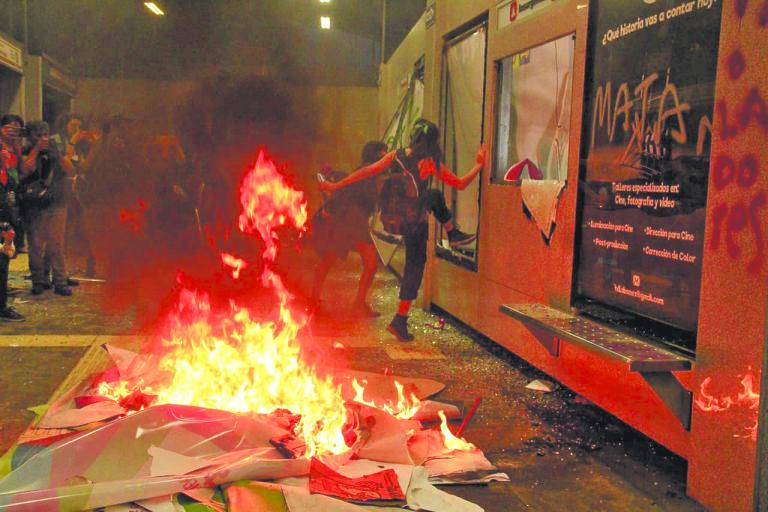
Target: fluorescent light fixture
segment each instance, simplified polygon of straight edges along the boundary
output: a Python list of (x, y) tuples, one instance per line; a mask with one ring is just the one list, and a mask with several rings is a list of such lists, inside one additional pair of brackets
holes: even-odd
[(165, 15), (164, 11), (154, 2), (149, 1), (151, 2), (144, 2), (145, 7), (149, 10), (154, 14), (158, 16), (162, 16)]
[(322, 29), (330, 29), (331, 27), (331, 20), (329, 16), (321, 16), (320, 20), (320, 24)]
[(327, 4), (332, 2), (331, 1), (331, 0), (319, 0), (320, 2), (321, 3)]

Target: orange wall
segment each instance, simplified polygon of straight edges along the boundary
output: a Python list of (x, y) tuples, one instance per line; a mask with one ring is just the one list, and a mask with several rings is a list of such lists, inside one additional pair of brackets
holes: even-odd
[[(710, 172), (697, 353), (697, 370), (694, 376), (694, 390), (698, 391), (704, 379), (712, 378), (708, 391), (714, 395), (737, 395), (741, 389), (740, 378), (751, 366), (758, 384), (764, 347), (768, 268), (768, 148), (768, 9), (767, 2), (726, 0), (723, 5), (711, 166)], [(756, 442), (744, 437), (745, 428), (754, 424), (758, 411), (736, 406), (721, 413), (705, 412), (694, 406), (692, 422), (691, 445), (697, 448), (689, 456), (689, 493), (706, 506), (718, 510), (751, 510), (755, 474)], [(735, 165), (733, 174), (729, 162)]]

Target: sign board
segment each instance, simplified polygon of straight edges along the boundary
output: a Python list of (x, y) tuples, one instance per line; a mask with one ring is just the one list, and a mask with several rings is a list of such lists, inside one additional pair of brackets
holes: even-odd
[(19, 73), (23, 73), (23, 60), (21, 48), (13, 44), (0, 36), (0, 62), (10, 68)]
[(620, 0), (591, 0), (590, 5), (589, 61), (591, 65), (587, 70), (582, 145), (580, 240), (578, 247), (577, 295), (689, 333), (695, 333), (698, 314), (715, 84), (722, 3), (670, 0), (651, 3)]
[(542, 10), (552, 5), (557, 0), (504, 0), (497, 5), (498, 22), (497, 29), (502, 29), (522, 20), (534, 13)]
[(427, 29), (434, 25), (436, 20), (436, 10), (435, 3), (431, 3), (426, 7), (425, 14), (425, 26)]
[(67, 73), (58, 67), (47, 59), (44, 59), (43, 70), (43, 79), (45, 84), (53, 87), (62, 91), (74, 97), (76, 90), (76, 83), (74, 79), (70, 77)]

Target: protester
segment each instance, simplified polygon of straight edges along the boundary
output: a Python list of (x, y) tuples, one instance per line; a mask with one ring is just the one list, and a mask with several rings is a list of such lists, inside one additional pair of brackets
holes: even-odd
[[(321, 259), (315, 270), (311, 299), (314, 306), (319, 307), (323, 284), (328, 273), (338, 259), (344, 259), (350, 250), (356, 250), (360, 255), (363, 266), (356, 295), (351, 310), (360, 316), (377, 317), (381, 314), (372, 309), (366, 299), (375, 275), (378, 263), (378, 256), (369, 232), (369, 219), (375, 208), (377, 196), (376, 183), (374, 179), (368, 179), (356, 183), (332, 195), (312, 218), (312, 241), (316, 251)], [(386, 144), (376, 141), (369, 141), (363, 148), (361, 157), (363, 166), (372, 164), (381, 159), (386, 153)]]
[(67, 186), (66, 174), (61, 165), (61, 157), (55, 144), (50, 143), (49, 125), (43, 121), (29, 122), (28, 129), (29, 144), (24, 153), (24, 170), (22, 174), (20, 199), (23, 205), (28, 227), (29, 247), (29, 265), (32, 277), (32, 294), (38, 295), (50, 287), (46, 262), (51, 266), (54, 293), (68, 297), (72, 292), (68, 285), (64, 248), (64, 241), (66, 226), (66, 210), (65, 193)]
[[(5, 114), (0, 119), (0, 147), (4, 150), (8, 151), (12, 156), (7, 170), (15, 185), (18, 186), (19, 180), (19, 167), (21, 164), (21, 156), (24, 125), (24, 121), (20, 116), (12, 114)], [(16, 246), (17, 252), (26, 252), (25, 243), (25, 231), (18, 201), (11, 207), (13, 211), (13, 226), (15, 234), (14, 241)]]
[(0, 153), (0, 234), (2, 238), (2, 249), (0, 253), (0, 321), (22, 321), (26, 319), (12, 307), (7, 305), (8, 293), (8, 276), (10, 260), (14, 252), (13, 241), (15, 234), (13, 226), (16, 221), (16, 193), (17, 183), (15, 178), (19, 164), (19, 159), (13, 148), (6, 145), (5, 141), (11, 138), (11, 131), (20, 129), (22, 124), (21, 119), (14, 115), (14, 120), (9, 120), (9, 116), (3, 116), (0, 121), (3, 143)]
[(91, 235), (89, 199), (87, 192), (88, 178), (94, 160), (100, 148), (102, 136), (98, 130), (84, 130), (83, 125), (83, 119), (78, 114), (65, 113), (57, 121), (57, 133), (51, 137), (61, 151), (61, 164), (70, 178), (72, 185), (67, 208), (67, 237), (71, 243), (74, 240), (86, 260), (85, 274), (92, 278), (95, 274), (95, 266), (96, 262), (91, 239)]
[(416, 190), (412, 202), (405, 205), (401, 226), (401, 233), (404, 239), (406, 261), (399, 294), (400, 301), (398, 309), (387, 329), (401, 341), (410, 341), (415, 338), (408, 331), (407, 321), (411, 303), (417, 296), (422, 279), (427, 257), (428, 226), (426, 213), (430, 211), (448, 232), (449, 239), (454, 241), (472, 236), (461, 232), (450, 223), (451, 215), (440, 192), (429, 188), (433, 176), (452, 187), (462, 190), (480, 173), (484, 166), (486, 155), (484, 147), (478, 150), (475, 166), (461, 178), (457, 176), (442, 163), (442, 152), (439, 146), (439, 130), (432, 122), (422, 119), (416, 121), (412, 130), (409, 148), (389, 153), (376, 163), (359, 169), (336, 184), (327, 182), (320, 185), (324, 191), (332, 192), (382, 172), (392, 164), (396, 172), (402, 172), (415, 184)]

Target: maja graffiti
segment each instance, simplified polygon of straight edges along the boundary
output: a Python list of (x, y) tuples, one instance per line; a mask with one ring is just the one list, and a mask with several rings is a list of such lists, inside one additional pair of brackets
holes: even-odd
[[(612, 81), (608, 81), (598, 86), (595, 96), (592, 119), (590, 147), (594, 148), (601, 128), (609, 143), (613, 142), (619, 130), (624, 134), (631, 134), (626, 144), (628, 150), (634, 146), (640, 151), (644, 138), (650, 133), (655, 139), (659, 139), (664, 128), (670, 119), (670, 135), (677, 144), (686, 144), (690, 140), (684, 116), (690, 111), (690, 104), (681, 100), (677, 85), (667, 77), (661, 95), (653, 96), (652, 91), (658, 87), (659, 73), (652, 73), (631, 90), (628, 82), (621, 83), (617, 88), (614, 97)], [(707, 134), (711, 134), (712, 124), (707, 115), (701, 115), (698, 121), (697, 138), (697, 155), (702, 155)]]

